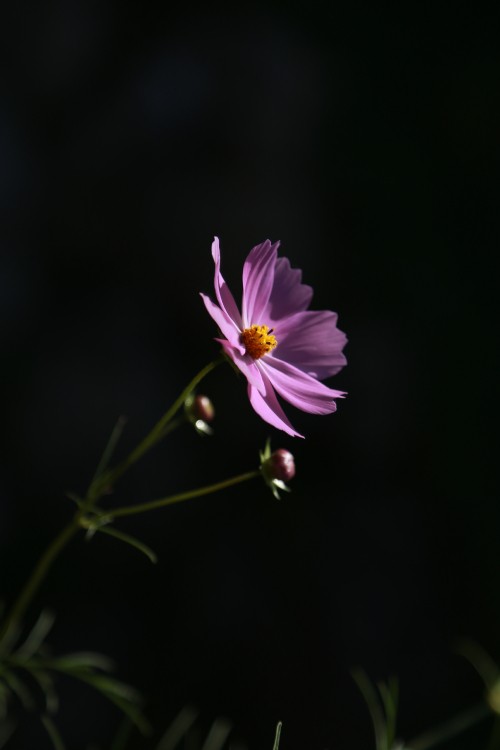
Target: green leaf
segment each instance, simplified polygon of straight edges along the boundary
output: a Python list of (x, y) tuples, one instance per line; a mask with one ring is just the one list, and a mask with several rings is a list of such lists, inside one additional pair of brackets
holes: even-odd
[(352, 676), (364, 698), (371, 716), (374, 729), (377, 750), (387, 750), (387, 740), (385, 719), (378, 695), (374, 687), (363, 670), (359, 668), (351, 670)]
[[(103, 674), (91, 671), (88, 661), (88, 656), (101, 657), (97, 654), (73, 654), (46, 664), (46, 668), (50, 668), (62, 672), (91, 686), (118, 707), (124, 714), (128, 716), (143, 734), (148, 734), (151, 729), (149, 723), (143, 715), (138, 705), (142, 699), (139, 693), (134, 687)], [(80, 657), (85, 657), (81, 662)]]
[(161, 739), (156, 750), (175, 750), (182, 739), (187, 733), (197, 718), (198, 713), (191, 707), (187, 706), (181, 710), (177, 717), (172, 722)]
[(132, 703), (137, 704), (141, 701), (141, 697), (139, 693), (136, 689), (129, 685), (106, 675), (99, 674), (91, 672), (85, 672), (71, 671), (72, 675), (90, 684), (96, 689), (109, 697), (112, 696)]
[(227, 720), (221, 719), (216, 719), (212, 725), (201, 750), (221, 750), (233, 726)]
[(71, 491), (66, 491), (65, 494), (66, 497), (76, 504), (78, 508), (82, 508), (84, 504), (82, 498), (75, 493)]
[(53, 626), (55, 618), (53, 614), (44, 609), (40, 614), (38, 619), (24, 642), (16, 651), (16, 657), (21, 660), (28, 659), (38, 651)]
[(19, 637), (20, 633), (20, 629), (18, 624), (11, 621), (8, 625), (6, 629), (0, 637), (0, 659), (3, 655), (7, 655), (11, 653)]
[(54, 714), (58, 711), (59, 701), (52, 677), (45, 671), (32, 668), (28, 665), (25, 668), (27, 669), (33, 678), (38, 684), (45, 698), (46, 705), (46, 709), (49, 714)]
[(94, 531), (106, 534), (128, 544), (145, 555), (155, 565), (157, 561), (156, 553), (144, 543), (132, 536), (116, 529), (107, 527), (97, 527)]
[(282, 723), (281, 721), (277, 724), (274, 743), (273, 748), (273, 750), (278, 750), (280, 741), (281, 731), (282, 727)]
[(5, 669), (3, 673), (3, 678), (13, 694), (17, 696), (26, 710), (33, 710), (35, 707), (35, 703), (30, 691), (18, 676), (13, 672), (11, 670)]
[(110, 750), (123, 750), (127, 743), (131, 734), (134, 724), (128, 716), (125, 716), (121, 723), (119, 728), (112, 742)]
[(392, 748), (396, 738), (397, 711), (398, 707), (399, 688), (397, 678), (391, 676), (387, 684), (381, 682), (378, 686), (384, 708), (386, 720), (386, 742), (388, 750)]
[(121, 416), (118, 420), (111, 434), (100, 460), (91, 483), (88, 494), (90, 496), (95, 486), (107, 468), (114, 452), (117, 444), (122, 434), (127, 421), (126, 417)]
[(40, 717), (41, 721), (45, 728), (53, 744), (54, 750), (65, 750), (65, 746), (61, 736), (52, 718), (45, 714)]
[(82, 669), (87, 670), (99, 669), (108, 672), (114, 670), (114, 663), (110, 658), (102, 654), (93, 652), (74, 652), (52, 659), (43, 661), (44, 668), (73, 673), (76, 670)]
[(487, 651), (472, 639), (463, 638), (457, 640), (455, 644), (455, 651), (469, 661), (480, 677), (488, 690), (492, 688), (499, 678), (500, 672), (499, 668)]

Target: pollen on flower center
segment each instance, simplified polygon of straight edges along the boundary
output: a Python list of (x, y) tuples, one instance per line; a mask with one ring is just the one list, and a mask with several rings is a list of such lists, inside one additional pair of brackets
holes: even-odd
[(245, 347), (247, 353), (254, 359), (258, 359), (271, 351), (276, 347), (278, 342), (272, 332), (273, 329), (269, 330), (268, 326), (253, 325), (243, 330), (241, 334), (241, 340)]

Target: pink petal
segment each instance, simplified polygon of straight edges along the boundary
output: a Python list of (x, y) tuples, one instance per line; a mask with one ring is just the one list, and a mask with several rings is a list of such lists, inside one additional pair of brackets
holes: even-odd
[(215, 236), (212, 245), (212, 256), (215, 263), (215, 269), (214, 284), (216, 296), (220, 306), (224, 312), (234, 323), (241, 331), (243, 326), (241, 316), (233, 296), (228, 287), (220, 271), (220, 254), (219, 239)]
[(275, 327), (280, 320), (301, 311), (306, 310), (310, 303), (313, 295), (312, 287), (305, 285), (301, 283), (302, 273), (300, 269), (292, 269), (287, 258), (278, 258), (275, 266), (274, 283), (264, 315), (266, 326)]
[(265, 386), (265, 392), (263, 395), (255, 388), (250, 383), (248, 387), (248, 395), (252, 406), (258, 415), (264, 420), (276, 428), (284, 431), (290, 435), (295, 437), (305, 437), (295, 431), (283, 411), (279, 403), (271, 383), (264, 373), (262, 373), (263, 379)]
[(261, 365), (261, 371), (263, 370), (280, 396), (298, 408), (309, 413), (326, 414), (336, 411), (336, 405), (333, 399), (343, 397), (346, 393), (332, 389), (293, 366), (274, 357), (268, 357)]
[(246, 328), (251, 325), (264, 325), (263, 315), (268, 303), (273, 285), (277, 251), (280, 242), (272, 244), (268, 239), (265, 242), (253, 248), (250, 252), (244, 264), (243, 271), (243, 290), (242, 307), (243, 327)]
[(216, 339), (222, 346), (225, 352), (240, 370), (247, 379), (249, 383), (258, 391), (263, 394), (265, 393), (265, 387), (261, 373), (257, 367), (254, 360), (247, 354), (242, 354), (240, 350), (227, 341), (219, 339)]
[(278, 342), (278, 346), (273, 354), (279, 359), (288, 362), (303, 371), (320, 379), (326, 378), (337, 373), (346, 363), (346, 358), (341, 352), (347, 341), (346, 335), (337, 328), (337, 314), (329, 311), (302, 311), (274, 324), (274, 333)]
[(224, 310), (220, 308), (207, 296), (202, 293), (200, 293), (206, 308), (209, 314), (218, 326), (222, 333), (232, 345), (243, 353), (245, 350), (243, 346), (240, 342), (240, 332), (233, 321)]

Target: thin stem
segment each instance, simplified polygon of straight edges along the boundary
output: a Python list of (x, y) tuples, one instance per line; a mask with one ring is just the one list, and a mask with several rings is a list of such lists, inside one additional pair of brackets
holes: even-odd
[(125, 506), (105, 513), (106, 517), (112, 520), (119, 517), (138, 514), (174, 504), (206, 495), (211, 494), (257, 477), (262, 475), (260, 470), (254, 470), (211, 485), (188, 491), (152, 501), (132, 506)]
[(429, 750), (451, 739), (465, 730), (477, 724), (492, 714), (486, 703), (481, 702), (440, 725), (436, 729), (426, 732), (407, 744), (408, 750)]
[(0, 639), (7, 633), (10, 628), (21, 621), (29, 604), (40, 585), (44, 579), (54, 560), (79, 530), (80, 526), (81, 510), (74, 517), (72, 521), (58, 534), (42, 555), (31, 575), (27, 581), (5, 620), (0, 631)]
[[(171, 421), (190, 394), (206, 375), (226, 358), (221, 356), (203, 368), (192, 380), (147, 436), (131, 453), (126, 459), (113, 470), (106, 472), (105, 467), (122, 429), (123, 425), (120, 421), (112, 434), (86, 496), (72, 520), (53, 540), (42, 555), (2, 624), (0, 628), (0, 641), (7, 632), (21, 621), (30, 603), (47, 574), (54, 561), (81, 527), (81, 522), (87, 513), (93, 509), (105, 490), (115, 482), (132, 465), (169, 432), (180, 424), (182, 419)], [(166, 505), (203, 494), (209, 494), (205, 491), (196, 491), (161, 501), (146, 504), (145, 509)], [(213, 492), (238, 481), (227, 480), (229, 483), (220, 483), (207, 490)], [(119, 515), (126, 515), (132, 512), (143, 512), (126, 507)], [(243, 474), (244, 478), (250, 477)]]
[(173, 404), (155, 425), (150, 432), (136, 447), (123, 462), (109, 472), (106, 472), (96, 481), (95, 486), (98, 492), (102, 492), (105, 487), (111, 486), (134, 464), (149, 450), (167, 434), (172, 430), (166, 429), (168, 424), (183, 405), (187, 398), (205, 376), (209, 373), (219, 364), (225, 361), (225, 357), (220, 357), (207, 365), (195, 376)]

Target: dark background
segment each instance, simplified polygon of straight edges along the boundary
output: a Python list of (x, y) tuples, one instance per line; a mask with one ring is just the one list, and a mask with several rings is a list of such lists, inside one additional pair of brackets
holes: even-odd
[[(216, 436), (202, 441), (187, 426), (153, 452), (119, 484), (114, 502), (139, 502), (254, 468), (266, 437), (294, 452), (298, 470), (291, 495), (279, 503), (258, 483), (121, 523), (160, 554), (157, 567), (115, 540), (74, 541), (55, 566), (28, 617), (29, 625), (43, 605), (58, 616), (49, 641), (54, 651), (93, 650), (109, 653), (117, 662), (117, 675), (141, 689), (157, 737), (187, 702), (198, 707), (202, 734), (217, 715), (233, 721), (233, 737), (251, 750), (271, 749), (275, 722), (283, 719), (282, 750), (373, 748), (369, 716), (349, 672), (360, 664), (374, 681), (398, 674), (401, 682), (400, 734), (407, 739), (477, 700), (483, 688), (473, 669), (451, 651), (455, 636), (471, 636), (500, 659), (500, 514), (496, 489), (498, 352), (497, 297), (499, 117), (498, 11), (418, 4), (395, 7), (276, 2), (223, 10), (211, 6), (63, 1), (2, 5), (0, 116), (0, 307), (2, 407), (0, 494), (0, 591), (10, 603), (43, 548), (73, 512), (65, 490), (84, 491), (118, 415), (129, 417), (118, 458), (141, 438), (199, 368), (216, 356), (215, 331), (197, 292), (213, 293), (212, 237), (220, 236), (224, 273), (238, 297), (242, 262), (251, 247), (269, 236), (315, 288), (314, 308), (338, 310), (340, 327), (348, 333), (347, 366), (330, 384), (350, 392), (333, 417), (314, 417), (286, 408), (305, 442), (274, 432), (250, 409), (244, 384), (226, 367), (210, 375), (203, 387), (217, 405)], [(59, 724), (70, 748), (109, 747), (120, 715), (92, 692), (64, 682)], [(46, 747), (47, 740), (34, 721), (25, 717), (14, 747)], [(482, 747), (483, 735), (468, 735), (451, 747)], [(129, 747), (153, 747), (135, 734)]]

